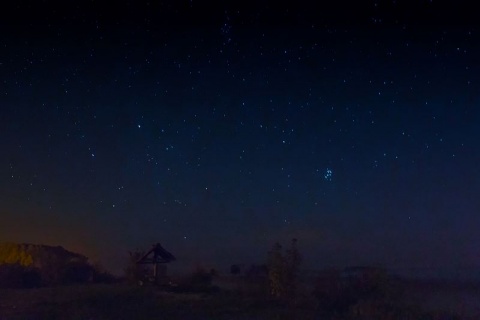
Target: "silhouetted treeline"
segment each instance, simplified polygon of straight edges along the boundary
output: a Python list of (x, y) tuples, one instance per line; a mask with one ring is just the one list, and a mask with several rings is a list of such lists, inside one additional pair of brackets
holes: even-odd
[(24, 244), (4, 243), (0, 245), (0, 287), (7, 288), (27, 288), (56, 285), (80, 283), (93, 282), (111, 282), (116, 279), (100, 267), (91, 265), (88, 261), (88, 258), (82, 255), (68, 251), (61, 247), (56, 247), (40, 245)]

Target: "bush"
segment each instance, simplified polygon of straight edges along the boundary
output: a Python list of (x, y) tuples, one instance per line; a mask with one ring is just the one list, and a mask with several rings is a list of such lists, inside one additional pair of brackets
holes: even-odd
[(22, 274), (22, 288), (36, 288), (41, 286), (42, 282), (41, 275), (39, 270), (35, 268), (25, 268), (24, 272)]
[(402, 292), (395, 284), (393, 280), (384, 269), (378, 268), (348, 268), (343, 271), (333, 270), (326, 272), (317, 279), (313, 293), (316, 299), (319, 310), (326, 315), (338, 315), (345, 316), (349, 314), (354, 315), (359, 317), (368, 314), (374, 319), (374, 315), (392, 309), (392, 302), (397, 302), (401, 300)]
[(18, 264), (5, 264), (0, 266), (0, 288), (20, 288), (22, 285), (22, 276), (23, 268)]
[(60, 280), (60, 284), (66, 284), (85, 283), (91, 281), (93, 277), (94, 270), (91, 265), (77, 262), (73, 262), (66, 265), (62, 268), (61, 272), (62, 274)]
[(118, 281), (118, 278), (113, 275), (107, 271), (99, 264), (95, 264), (94, 266), (93, 264), (93, 272), (92, 279), (91, 279), (93, 283), (113, 283)]
[(328, 270), (316, 279), (315, 287), (313, 291), (313, 294), (317, 301), (317, 306), (321, 313), (328, 315), (341, 313), (347, 309), (355, 301), (348, 301), (345, 296), (342, 284), (340, 271), (336, 270)]
[(38, 269), (31, 267), (25, 267), (19, 264), (5, 264), (0, 266), (0, 288), (32, 288), (41, 286), (42, 283), (40, 274)]
[(189, 284), (193, 286), (210, 286), (212, 282), (213, 276), (213, 274), (208, 272), (204, 269), (200, 267), (197, 267), (191, 275), (189, 280)]

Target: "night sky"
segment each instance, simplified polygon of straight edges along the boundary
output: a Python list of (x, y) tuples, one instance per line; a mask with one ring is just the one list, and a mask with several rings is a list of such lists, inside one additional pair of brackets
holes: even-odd
[(223, 269), (234, 263), (264, 263), (268, 249), (276, 240), (284, 244), (297, 237), (306, 268), (374, 264), (398, 268), (462, 268), (479, 266), (480, 224), (480, 29), (473, 10), (462, 2), (411, 1), (341, 1), (319, 7), (303, 1), (250, 3), (243, 1), (123, 1), (108, 5), (93, 1), (14, 1), (0, 8), (0, 240), (60, 245), (85, 254), (114, 270), (121, 270), (128, 249), (147, 248), (159, 241), (179, 259), (171, 269), (201, 265)]

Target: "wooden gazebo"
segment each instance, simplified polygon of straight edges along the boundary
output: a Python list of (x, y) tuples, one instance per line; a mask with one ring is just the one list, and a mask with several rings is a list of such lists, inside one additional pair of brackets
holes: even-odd
[(153, 277), (152, 282), (158, 283), (161, 276), (165, 276), (165, 274), (160, 274), (158, 269), (158, 265), (167, 263), (177, 260), (171, 253), (166, 250), (158, 243), (153, 245), (152, 249), (147, 252), (144, 256), (139, 259), (136, 263), (140, 265), (145, 265), (149, 264), (153, 265)]

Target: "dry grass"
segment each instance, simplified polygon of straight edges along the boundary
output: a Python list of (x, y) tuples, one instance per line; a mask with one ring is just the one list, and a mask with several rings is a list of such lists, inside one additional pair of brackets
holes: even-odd
[(101, 320), (114, 319), (118, 320), (127, 319), (238, 319), (316, 319), (320, 320), (347, 319), (379, 319), (383, 320), (408, 319), (465, 319), (442, 312), (425, 312), (410, 302), (406, 303), (380, 298), (361, 300), (344, 310), (342, 314), (328, 314), (310, 292), (299, 293), (293, 301), (272, 300), (252, 285), (252, 291), (248, 290), (248, 283), (243, 283), (240, 290), (222, 290), (212, 294), (190, 293), (173, 293), (163, 292), (154, 287), (137, 287), (120, 284), (102, 285), (85, 285), (19, 290), (0, 290), (0, 320), (80, 319)]

